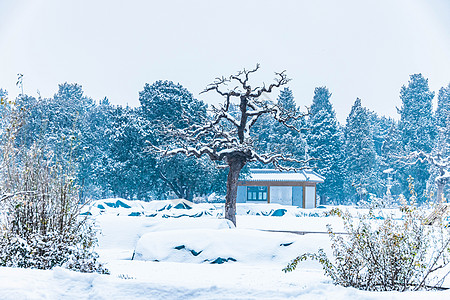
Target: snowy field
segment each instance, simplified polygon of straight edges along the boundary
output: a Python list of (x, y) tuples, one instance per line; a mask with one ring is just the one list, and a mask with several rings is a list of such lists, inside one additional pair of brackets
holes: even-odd
[[(324, 276), (320, 264), (313, 262), (303, 262), (294, 272), (285, 274), (282, 270), (290, 260), (305, 252), (314, 252), (321, 248), (330, 254), (330, 242), (326, 232), (326, 224), (331, 224), (336, 232), (342, 231), (342, 224), (338, 218), (324, 216), (326, 208), (306, 209), (279, 205), (249, 204), (238, 204), (237, 227), (222, 218), (224, 204), (197, 204), (176, 200), (146, 202), (117, 199), (97, 200), (83, 211), (95, 220), (98, 228), (99, 245), (97, 251), (111, 273), (107, 275), (77, 273), (60, 268), (47, 271), (12, 268), (0, 268), (0, 299), (290, 299), (450, 299), (450, 291), (430, 292), (367, 292), (335, 286)], [(387, 213), (399, 213), (395, 211), (383, 211)], [(444, 286), (450, 286), (448, 279)]]

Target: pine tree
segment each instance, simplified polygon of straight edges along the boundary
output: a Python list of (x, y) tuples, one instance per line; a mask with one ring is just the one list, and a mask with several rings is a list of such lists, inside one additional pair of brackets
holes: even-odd
[[(271, 116), (267, 115), (262, 115), (257, 121), (254, 126), (254, 130), (252, 133), (252, 137), (254, 141), (255, 148), (262, 153), (268, 153), (274, 148), (273, 142), (279, 142), (279, 139), (276, 138), (277, 135), (274, 133), (275, 122)], [(268, 166), (260, 163), (253, 163), (254, 167), (263, 168)]]
[(81, 85), (75, 84), (69, 84), (67, 82), (59, 85), (57, 93), (52, 98), (38, 99), (22, 94), (16, 99), (16, 103), (23, 113), (23, 125), (18, 135), (17, 140), (20, 147), (29, 147), (35, 143), (53, 152), (60, 161), (67, 165), (72, 165), (77, 171), (77, 182), (81, 187), (81, 196), (83, 199), (87, 197), (94, 184), (93, 179), (95, 177), (91, 164), (93, 158), (92, 135), (90, 128), (88, 117), (95, 106), (94, 100), (84, 95)]
[(382, 150), (383, 144), (393, 125), (397, 123), (391, 118), (387, 118), (384, 116), (379, 117), (377, 113), (372, 111), (368, 111), (369, 115), (373, 128), (373, 136), (375, 148), (377, 155), (380, 156), (382, 155)]
[[(285, 125), (270, 118), (272, 126), (270, 139), (269, 140), (270, 146), (265, 150), (268, 152), (284, 153), (293, 157), (298, 160), (303, 160), (305, 157), (306, 142), (303, 136), (305, 132), (300, 132), (306, 127), (304, 118), (297, 120), (291, 120), (287, 122), (287, 124), (295, 127), (298, 131), (292, 129), (285, 126)], [(296, 107), (292, 91), (286, 87), (281, 91), (277, 100), (277, 105), (286, 111), (295, 112), (300, 113), (300, 109)], [(285, 165), (300, 167), (297, 163), (288, 163)]]
[[(403, 166), (399, 160), (399, 156), (403, 153), (403, 147), (401, 139), (401, 135), (399, 129), (398, 122), (394, 122), (386, 133), (383, 139), (380, 155), (381, 157), (381, 171), (388, 169), (392, 169), (397, 170), (401, 169)], [(392, 195), (400, 194), (402, 192), (401, 187), (396, 171), (393, 177), (394, 178), (393, 185), (391, 189)], [(386, 175), (383, 175), (383, 179), (386, 180)]]
[(343, 173), (342, 166), (342, 134), (339, 127), (334, 110), (330, 101), (331, 94), (326, 87), (319, 87), (315, 89), (313, 101), (310, 111), (310, 116), (308, 122), (309, 129), (307, 135), (308, 153), (310, 157), (316, 159), (311, 163), (315, 170), (326, 178), (324, 184), (318, 185), (318, 192), (321, 197), (321, 202), (325, 204), (325, 198), (330, 198), (338, 201), (342, 196), (342, 187), (343, 183), (342, 178)]
[(152, 127), (146, 119), (141, 117), (141, 112), (139, 108), (122, 107), (118, 106), (114, 111), (112, 128), (110, 130), (110, 144), (111, 142), (109, 168), (112, 172), (109, 176), (109, 188), (115, 195), (129, 199), (139, 199), (146, 200), (150, 199), (152, 195), (152, 191), (155, 187), (155, 170), (156, 160), (151, 154), (147, 153), (148, 143), (152, 138)]
[(80, 178), (82, 180), (81, 189), (82, 194), (90, 198), (95, 199), (104, 198), (112, 196), (108, 191), (107, 184), (104, 177), (107, 172), (106, 162), (108, 162), (110, 145), (109, 142), (109, 130), (113, 125), (113, 113), (115, 108), (110, 103), (108, 99), (104, 98), (87, 112), (86, 119), (87, 124), (86, 129), (81, 138), (84, 145), (84, 155), (78, 159), (81, 165), (80, 169), (85, 171)]
[(296, 111), (297, 109), (294, 99), (294, 97), (291, 89), (287, 87), (286, 87), (282, 90), (281, 90), (279, 95), (277, 99), (277, 104), (283, 108), (288, 111)]
[[(140, 92), (141, 114), (142, 118), (149, 122), (151, 135), (150, 142), (155, 146), (173, 143), (178, 138), (172, 135), (167, 135), (167, 131), (161, 130), (164, 128), (171, 128), (182, 129), (206, 119), (206, 106), (203, 102), (196, 99), (193, 96), (188, 90), (179, 84), (175, 84), (170, 81), (157, 81), (151, 85), (147, 84), (144, 86), (144, 90)], [(153, 186), (159, 186), (158, 195), (165, 195), (170, 189), (178, 197), (193, 200), (194, 196), (209, 193), (212, 189), (214, 178), (219, 173), (215, 166), (204, 162), (205, 159), (200, 160), (182, 155), (178, 155), (170, 157), (165, 157), (157, 155), (152, 158), (155, 160), (154, 171), (154, 182)]]
[(179, 84), (175, 84), (170, 81), (157, 81), (151, 85), (146, 83), (143, 90), (139, 92), (139, 100), (141, 105), (143, 118), (144, 117), (151, 122), (160, 124), (159, 126), (172, 124), (176, 128), (184, 128), (190, 125), (194, 122), (200, 122), (206, 115), (206, 106), (203, 102), (196, 99), (193, 96), (186, 88)]
[[(443, 168), (442, 165), (439, 166), (441, 159), (446, 160), (444, 159), (450, 160), (450, 118), (444, 127), (439, 126), (438, 128), (439, 132), (436, 141), (435, 145), (431, 154), (435, 159), (436, 163), (430, 166), (430, 175), (429, 179), (427, 183), (427, 190), (429, 197), (433, 200), (442, 201), (442, 199), (439, 199), (439, 194), (438, 189), (440, 179), (441, 181), (441, 186), (442, 190), (440, 192), (448, 202), (450, 198), (450, 179), (445, 178), (445, 170), (449, 168)], [(435, 195), (432, 198), (431, 195)], [(438, 181), (437, 179), (440, 177)]]
[[(394, 167), (392, 159), (392, 153), (389, 152), (387, 147), (394, 146), (395, 141), (399, 141), (399, 136), (391, 136), (394, 134), (398, 134), (398, 130), (395, 129), (397, 123), (391, 118), (387, 118), (384, 116), (379, 117), (376, 112), (368, 111), (370, 120), (372, 127), (374, 145), (377, 157), (377, 170), (378, 172), (377, 177), (379, 181), (377, 185), (373, 187), (372, 191), (379, 196), (384, 195), (386, 191), (387, 177), (388, 177), (383, 171)], [(394, 155), (398, 155), (397, 151)], [(398, 192), (394, 189), (396, 194)]]
[[(429, 154), (433, 148), (437, 134), (432, 112), (432, 101), (434, 97), (434, 92), (430, 91), (428, 85), (428, 80), (423, 77), (422, 74), (415, 74), (410, 76), (410, 80), (407, 86), (402, 86), (400, 94), (402, 105), (400, 112), (401, 117), (399, 125), (404, 153), (408, 154), (414, 151), (422, 151)], [(408, 184), (406, 179), (411, 175), (415, 180), (415, 186), (419, 202), (425, 201), (425, 193), (426, 182), (430, 176), (428, 163), (417, 163), (417, 164), (403, 167), (400, 171), (403, 192), (407, 193)]]
[[(277, 121), (270, 115), (262, 115), (255, 124), (253, 128), (254, 130), (251, 135), (254, 141), (255, 148), (262, 153), (272, 153), (270, 152), (284, 153), (293, 157), (298, 160), (304, 160), (306, 148), (305, 129), (306, 127), (304, 119), (295, 120), (291, 120), (287, 122), (290, 126), (294, 126), (297, 130), (288, 127)], [(296, 112), (300, 113), (300, 109), (296, 106), (292, 91), (288, 88), (284, 88), (280, 93), (277, 99), (277, 105), (287, 111)], [(263, 168), (271, 167), (259, 162), (255, 162), (248, 164), (252, 167)], [(287, 162), (286, 166), (300, 166), (296, 163), (292, 162), (291, 163)]]
[(439, 90), (438, 99), (438, 104), (436, 112), (436, 125), (441, 127), (445, 127), (447, 126), (447, 122), (450, 122), (450, 83), (447, 87), (443, 87)]
[(345, 130), (345, 144), (346, 192), (355, 196), (354, 200), (360, 200), (366, 196), (367, 192), (374, 192), (378, 189), (379, 181), (377, 177), (378, 171), (378, 163), (373, 138), (373, 129), (367, 109), (361, 106), (361, 100), (357, 98), (347, 119)]

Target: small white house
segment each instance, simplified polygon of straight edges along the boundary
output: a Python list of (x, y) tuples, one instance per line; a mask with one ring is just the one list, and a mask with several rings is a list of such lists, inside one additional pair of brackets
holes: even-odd
[(247, 178), (238, 181), (237, 203), (277, 203), (285, 205), (292, 205), (307, 208), (316, 208), (316, 184), (324, 182), (324, 177), (311, 170), (302, 170), (295, 172), (291, 171), (289, 172), (272, 169), (251, 169), (250, 174)]

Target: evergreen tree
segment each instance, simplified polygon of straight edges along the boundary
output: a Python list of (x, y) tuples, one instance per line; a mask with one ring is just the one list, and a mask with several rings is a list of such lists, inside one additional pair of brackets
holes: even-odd
[[(379, 181), (377, 185), (373, 187), (373, 192), (380, 197), (385, 194), (386, 190), (387, 178), (388, 177), (383, 171), (394, 167), (391, 160), (394, 153), (388, 152), (385, 143), (389, 143), (394, 143), (399, 140), (399, 137), (392, 136), (392, 134), (398, 134), (398, 130), (395, 130), (396, 122), (391, 118), (387, 118), (384, 116), (379, 117), (376, 112), (368, 111), (369, 116), (371, 123), (372, 128), (374, 145), (377, 157), (377, 163), (378, 165), (376, 169), (378, 172), (377, 177)], [(397, 151), (394, 155), (398, 155)], [(392, 144), (388, 145), (391, 146), (395, 146)]]
[(377, 113), (372, 111), (368, 111), (371, 122), (372, 123), (374, 144), (376, 152), (378, 156), (382, 156), (382, 150), (383, 144), (393, 125), (397, 123), (391, 118), (387, 118), (384, 116), (379, 117)]
[[(402, 86), (400, 94), (402, 105), (400, 112), (401, 118), (399, 124), (403, 148), (406, 155), (414, 151), (422, 151), (429, 154), (432, 151), (437, 133), (432, 113), (432, 101), (434, 97), (434, 92), (430, 91), (428, 85), (428, 80), (423, 77), (422, 74), (415, 74), (410, 76), (410, 80), (407, 86)], [(408, 184), (406, 179), (409, 175), (415, 178), (415, 189), (418, 195), (419, 202), (425, 201), (425, 193), (426, 182), (430, 176), (428, 163), (416, 163), (418, 164), (403, 167), (400, 171), (402, 178), (403, 193), (407, 193)]]
[[(206, 106), (203, 102), (195, 99), (190, 92), (179, 84), (175, 84), (170, 81), (158, 81), (151, 85), (145, 83), (144, 90), (139, 93), (140, 97), (141, 109), (142, 117), (149, 122), (152, 134), (150, 138), (151, 143), (156, 146), (168, 144), (172, 144), (177, 137), (168, 135), (162, 128), (171, 128), (182, 129), (206, 119), (207, 119)], [(207, 164), (202, 160), (198, 160), (194, 158), (180, 155), (169, 157), (164, 157), (157, 155), (151, 159), (155, 159), (154, 180), (160, 183), (153, 186), (159, 186), (158, 193), (163, 196), (169, 189), (178, 197), (193, 200), (194, 196), (205, 194), (213, 189), (214, 176), (219, 176), (214, 164)]]
[(430, 91), (428, 85), (428, 80), (423, 77), (422, 74), (415, 74), (410, 76), (410, 81), (408, 82), (408, 86), (402, 86), (400, 94), (400, 97), (402, 101), (402, 107), (400, 111), (401, 119), (399, 124), (402, 138), (402, 142), (406, 151), (414, 151), (421, 150), (425, 152), (430, 152), (433, 147), (435, 138), (437, 133), (434, 125), (432, 111), (432, 101), (434, 97), (434, 92)]
[(342, 177), (343, 173), (342, 166), (342, 135), (336, 117), (334, 110), (330, 101), (331, 94), (326, 87), (319, 87), (315, 89), (313, 101), (310, 111), (310, 116), (308, 122), (309, 130), (307, 134), (308, 152), (310, 157), (316, 159), (310, 164), (315, 168), (317, 172), (324, 176), (325, 180), (324, 184), (318, 185), (318, 192), (321, 197), (321, 202), (325, 205), (325, 198), (330, 198), (338, 202), (342, 195), (342, 188), (343, 184)]
[(346, 178), (346, 192), (354, 195), (356, 201), (367, 197), (367, 192), (372, 193), (379, 189), (378, 170), (377, 171), (378, 163), (373, 138), (373, 129), (367, 109), (361, 106), (361, 100), (357, 98), (347, 119), (345, 130), (345, 156)]
[[(81, 85), (66, 83), (60, 84), (57, 92), (52, 98), (38, 99), (25, 95), (20, 95), (16, 100), (16, 104), (21, 109), (23, 116), (23, 125), (18, 135), (17, 140), (19, 147), (28, 147), (35, 143), (53, 152), (58, 160), (63, 163), (64, 167), (75, 168), (77, 176), (77, 183), (81, 186), (80, 190), (82, 199), (86, 198), (90, 192), (88, 192), (94, 184), (93, 179), (95, 176), (91, 167), (92, 157), (92, 148), (90, 144), (92, 143), (92, 134), (89, 127), (88, 115), (95, 106), (94, 101), (84, 95)], [(91, 159), (87, 158), (91, 155)]]
[[(275, 123), (273, 119), (268, 115), (262, 115), (257, 121), (254, 126), (254, 132), (252, 132), (252, 137), (254, 141), (255, 148), (262, 153), (266, 153), (270, 152), (270, 149), (274, 148), (273, 142), (279, 142), (279, 139), (275, 139), (276, 135), (274, 132)], [(258, 163), (253, 163), (254, 167), (263, 168), (268, 166)]]
[[(287, 87), (286, 87), (282, 90), (281, 90), (277, 100), (277, 104), (281, 107), (287, 111), (296, 111), (297, 109), (294, 99), (294, 97), (291, 89)], [(285, 128), (288, 129), (290, 128)]]
[[(394, 169), (394, 179), (392, 183), (391, 194), (394, 195), (398, 195), (402, 192), (400, 183), (397, 171), (403, 167), (403, 164), (399, 161), (399, 157), (403, 151), (403, 147), (401, 139), (401, 135), (399, 129), (398, 123), (394, 122), (390, 127), (383, 139), (380, 155), (381, 157), (381, 171), (388, 169)], [(386, 185), (387, 176), (383, 174), (384, 186)]]
[(439, 90), (438, 99), (438, 104), (436, 112), (436, 125), (442, 127), (446, 127), (448, 122), (450, 122), (450, 83), (447, 87), (443, 87)]
[(179, 84), (175, 84), (170, 81), (158, 81), (150, 85), (146, 83), (143, 90), (139, 92), (139, 99), (142, 110), (142, 115), (153, 124), (159, 124), (159, 126), (172, 124), (175, 128), (185, 128), (193, 123), (199, 123), (202, 119), (206, 117), (206, 105), (201, 101), (194, 99), (193, 95), (185, 88)]
[[(281, 123), (276, 121), (272, 118), (270, 118), (273, 126), (270, 138), (270, 146), (265, 150), (268, 152), (284, 153), (293, 157), (298, 160), (305, 160), (306, 141), (304, 137), (304, 132), (302, 129), (306, 128), (305, 119), (293, 120), (286, 122), (286, 124), (295, 127), (298, 131), (292, 129)], [(300, 113), (300, 109), (296, 105), (292, 91), (286, 87), (281, 91), (276, 104), (285, 111)], [(286, 163), (286, 165), (300, 167), (300, 165), (293, 163)]]
[(105, 198), (111, 196), (105, 180), (104, 174), (108, 172), (106, 163), (109, 157), (109, 151), (110, 147), (109, 140), (109, 129), (113, 127), (113, 115), (115, 108), (110, 103), (108, 99), (104, 98), (87, 112), (86, 119), (87, 124), (85, 133), (83, 131), (82, 140), (84, 145), (84, 156), (78, 160), (81, 165), (80, 169), (85, 171), (80, 178), (82, 180), (81, 189), (82, 194), (94, 199)]
[(134, 108), (117, 106), (113, 111), (112, 122), (111, 126), (107, 132), (109, 139), (109, 152), (104, 163), (103, 181), (106, 182), (108, 190), (114, 195), (128, 199), (137, 199), (146, 200), (150, 199), (152, 195), (152, 191), (155, 187), (154, 179), (155, 175), (155, 168), (156, 160), (145, 150), (149, 147), (147, 142), (151, 140), (151, 127), (148, 121), (140, 116), (140, 109)]
[[(260, 116), (253, 128), (254, 130), (251, 135), (254, 140), (255, 148), (262, 153), (282, 153), (289, 155), (298, 160), (304, 160), (305, 156), (306, 146), (305, 133), (302, 129), (306, 128), (305, 121), (303, 118), (298, 120), (289, 120), (287, 124), (296, 128), (297, 130), (289, 128), (277, 121), (272, 116), (265, 114)], [(282, 110), (300, 113), (300, 109), (296, 106), (292, 91), (288, 88), (284, 88), (280, 93), (277, 99), (277, 104)], [(250, 167), (266, 168), (270, 166), (258, 162), (250, 163)], [(298, 163), (290, 162), (292, 163), (286, 162), (286, 166), (295, 166), (299, 167)]]
[[(447, 122), (444, 127), (439, 126), (438, 129), (439, 130), (435, 145), (431, 153), (431, 154), (435, 159), (437, 163), (430, 166), (430, 177), (427, 183), (427, 191), (430, 198), (439, 202), (443, 199), (436, 197), (439, 193), (438, 194), (437, 187), (438, 179), (440, 176), (442, 181), (450, 182), (448, 178), (447, 179), (441, 178), (445, 176), (445, 168), (439, 165), (441, 159), (450, 159), (450, 116)], [(450, 198), (450, 185), (445, 183), (442, 192), (444, 197), (448, 202)], [(432, 198), (431, 195), (435, 195)]]

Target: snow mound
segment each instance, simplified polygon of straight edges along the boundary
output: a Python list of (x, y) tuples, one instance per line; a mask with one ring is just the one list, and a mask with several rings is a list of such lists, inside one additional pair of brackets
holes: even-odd
[[(99, 215), (109, 214), (119, 216), (146, 217), (177, 218), (185, 217), (194, 218), (204, 217), (215, 218), (219, 218), (224, 216), (224, 204), (200, 203), (195, 203), (182, 199), (145, 201), (135, 200), (127, 200), (119, 198), (111, 198), (109, 199), (97, 200), (82, 208), (82, 215), (86, 215), (95, 217)], [(323, 206), (313, 209), (305, 209), (294, 206), (266, 203), (237, 203), (237, 215), (267, 216), (282, 217), (286, 216), (291, 217), (324, 217), (328, 207)]]
[(207, 218), (194, 219), (190, 218), (173, 218), (171, 219), (167, 219), (163, 221), (155, 222), (147, 225), (144, 232), (155, 232), (176, 230), (195, 229), (226, 229), (235, 228), (234, 224), (230, 221), (225, 219)]
[(144, 201), (139, 201), (127, 200), (120, 198), (108, 198), (110, 199), (105, 199), (93, 201), (87, 206), (83, 206), (81, 215), (91, 215), (95, 216), (103, 214), (128, 215), (137, 216), (144, 215), (147, 209)]
[[(285, 233), (277, 233), (245, 229), (191, 229), (187, 230), (176, 230), (161, 232), (153, 232), (144, 234), (137, 243), (134, 255), (134, 260), (194, 263), (212, 263), (237, 262), (258, 264), (264, 262), (286, 263), (296, 256), (305, 251), (316, 250), (318, 242), (308, 244), (311, 237), (302, 236)], [(329, 237), (323, 235), (324, 240), (322, 244), (326, 246)], [(312, 249), (308, 249), (310, 245), (314, 245)]]
[(283, 216), (300, 217), (324, 217), (325, 215), (326, 207), (317, 208), (313, 209), (305, 209), (294, 206), (284, 205), (278, 204), (252, 203), (237, 203), (237, 215), (244, 215), (267, 216), (272, 216), (279, 217)]
[(93, 201), (89, 206), (83, 207), (81, 215), (97, 216), (99, 215), (110, 214), (118, 216), (129, 216), (158, 217), (168, 218), (191, 217), (216, 217), (222, 214), (221, 210), (218, 210), (214, 205), (206, 203), (199, 204), (195, 204), (189, 201), (183, 199), (167, 200), (157, 200), (148, 202), (137, 200), (127, 200), (119, 198), (113, 198), (107, 199)]

